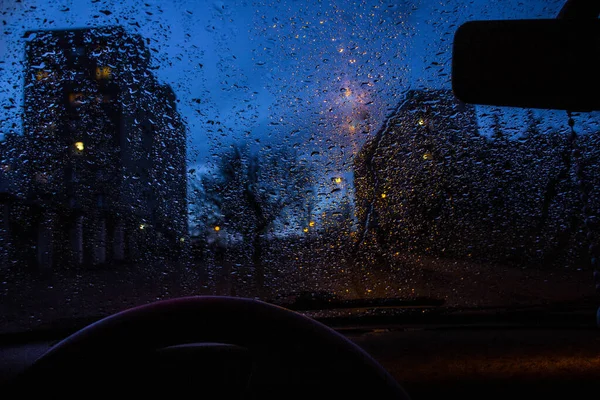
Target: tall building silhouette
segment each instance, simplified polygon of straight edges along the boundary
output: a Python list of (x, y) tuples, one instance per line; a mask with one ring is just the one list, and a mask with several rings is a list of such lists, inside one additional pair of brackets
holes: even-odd
[[(176, 108), (175, 95), (170, 87), (158, 83), (150, 68), (150, 55), (141, 36), (128, 34), (120, 27), (28, 32), (26, 47), (23, 130), (21, 159), (12, 168), (18, 170), (20, 199), (30, 208), (24, 223), (29, 228), (16, 239), (21, 249), (34, 248), (29, 261), (43, 268), (59, 265), (92, 265), (115, 261), (137, 260), (149, 254), (167, 254), (181, 247), (187, 234), (186, 173), (186, 129)], [(15, 238), (14, 229), (8, 236)]]
[(441, 224), (452, 219), (448, 215), (458, 209), (458, 201), (471, 182), (477, 179), (473, 165), (477, 165), (478, 146), (485, 140), (478, 133), (475, 107), (459, 102), (449, 90), (410, 90), (374, 137), (364, 145), (354, 160), (354, 180), (356, 195), (356, 209), (360, 240), (398, 248), (413, 248), (418, 243), (442, 242), (438, 235)]

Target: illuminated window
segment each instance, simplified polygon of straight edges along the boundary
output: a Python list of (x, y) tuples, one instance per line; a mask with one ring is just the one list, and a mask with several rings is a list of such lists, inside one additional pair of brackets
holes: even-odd
[(387, 197), (386, 193), (382, 193), (381, 196), (382, 199), (385, 199)]
[(36, 80), (39, 81), (46, 80), (50, 75), (48, 71), (40, 70), (36, 73)]
[(84, 152), (83, 151), (85, 147), (83, 142), (79, 141), (77, 143), (76, 141), (74, 145), (76, 150), (80, 152)]
[(305, 227), (303, 230), (304, 233), (306, 233), (310, 230), (309, 229)]
[(340, 177), (336, 177), (335, 179), (335, 183), (340, 184), (342, 182), (342, 178)]
[(106, 66), (102, 67), (97, 67), (96, 70), (96, 79), (101, 80), (105, 80), (110, 79), (112, 71), (110, 67)]
[(314, 221), (310, 221), (309, 224), (310, 227), (314, 227), (315, 226), (315, 222)]

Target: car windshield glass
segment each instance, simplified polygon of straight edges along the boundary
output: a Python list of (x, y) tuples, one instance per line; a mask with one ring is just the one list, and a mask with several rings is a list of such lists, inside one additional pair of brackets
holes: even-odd
[(600, 231), (597, 222), (600, 175), (599, 119), (597, 113), (574, 113), (571, 122), (565, 111), (474, 106), (460, 103), (451, 92), (452, 41), (457, 28), (468, 20), (556, 18), (564, 0), (450, 0), (282, 1), (34, 0), (1, 3), (0, 78), (0, 331), (18, 331), (73, 318), (102, 316), (136, 305), (179, 296), (212, 294), (257, 298), (285, 305), (312, 303), (335, 305), (428, 303), (450, 307), (504, 307), (586, 300), (594, 297), (593, 266)]

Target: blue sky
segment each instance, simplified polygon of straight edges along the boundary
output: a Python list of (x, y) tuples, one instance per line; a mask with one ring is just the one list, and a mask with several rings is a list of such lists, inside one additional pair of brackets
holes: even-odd
[[(234, 142), (252, 143), (256, 146), (286, 146), (295, 148), (323, 169), (325, 175), (349, 174), (352, 155), (382, 124), (385, 117), (407, 90), (417, 88), (449, 88), (452, 37), (458, 24), (472, 19), (531, 18), (555, 17), (564, 0), (519, 0), (313, 1), (255, 1), (139, 0), (104, 1), (96, 0), (25, 0), (19, 3), (13, 0), (2, 3), (3, 34), (0, 39), (0, 132), (9, 132), (13, 123), (19, 124), (19, 108), (22, 96), (23, 33), (27, 30), (95, 26), (122, 25), (129, 31), (150, 39), (155, 72), (159, 80), (172, 86), (180, 102), (178, 108), (187, 122), (190, 133), (190, 165), (204, 164), (225, 147)], [(518, 134), (523, 124), (522, 111), (506, 110), (506, 127)], [(544, 113), (549, 126), (566, 128), (564, 113)], [(480, 117), (485, 131), (487, 109), (481, 108)], [(219, 121), (217, 126), (207, 121)]]

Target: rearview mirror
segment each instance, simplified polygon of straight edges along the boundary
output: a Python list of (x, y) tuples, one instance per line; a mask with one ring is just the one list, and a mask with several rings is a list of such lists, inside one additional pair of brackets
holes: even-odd
[(575, 111), (591, 111), (600, 110), (600, 20), (578, 20), (556, 19), (550, 20), (478, 21), (465, 23), (457, 31), (454, 39), (452, 72), (452, 85), (456, 97), (466, 103), (489, 105), (555, 109)]

